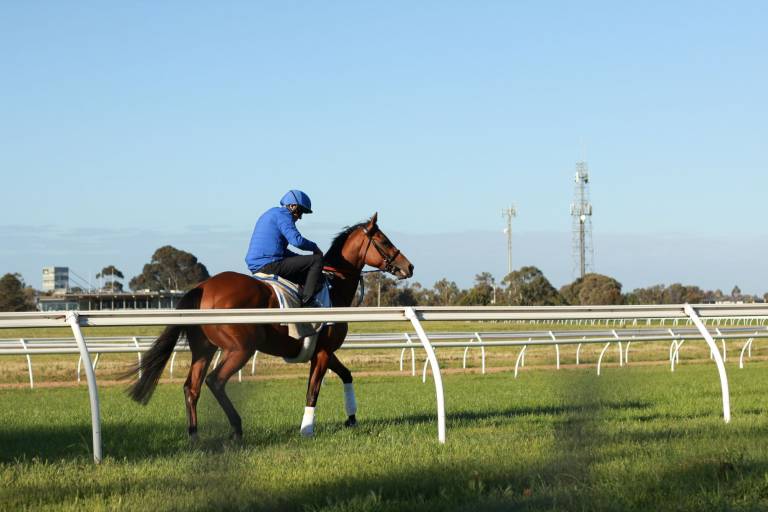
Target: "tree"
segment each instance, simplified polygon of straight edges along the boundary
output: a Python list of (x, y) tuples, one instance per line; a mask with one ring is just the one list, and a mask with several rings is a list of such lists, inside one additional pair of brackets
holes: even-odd
[(571, 305), (617, 305), (623, 303), (623, 297), (621, 293), (621, 284), (613, 278), (603, 275), (594, 273), (590, 273), (568, 285), (564, 286), (560, 291), (563, 298)]
[(206, 267), (192, 254), (175, 248), (171, 246), (163, 246), (155, 251), (150, 262), (144, 265), (142, 273), (132, 279), (129, 284), (130, 288), (134, 290), (147, 289), (155, 291), (176, 289), (185, 290), (192, 288), (200, 282), (210, 277)]
[(564, 301), (558, 292), (551, 284), (543, 274), (540, 269), (534, 266), (527, 266), (515, 271), (509, 273), (502, 282), (506, 287), (506, 296), (510, 305), (533, 306), (556, 305), (561, 305)]
[(455, 282), (442, 278), (434, 284), (432, 290), (426, 290), (423, 294), (425, 304), (428, 305), (443, 306), (456, 305), (462, 296), (462, 292), (458, 287)]
[(123, 273), (113, 265), (106, 266), (100, 272), (96, 274), (96, 279), (103, 278), (105, 281), (102, 289), (104, 290), (114, 292), (119, 292), (123, 290), (123, 284), (118, 279), (122, 280), (124, 277)]
[(490, 305), (493, 299), (494, 280), (491, 274), (487, 272), (483, 272), (475, 276), (475, 285), (464, 294), (463, 294), (459, 301), (460, 305)]
[(625, 303), (635, 305), (646, 305), (661, 304), (664, 297), (665, 286), (663, 284), (659, 284), (645, 288), (638, 288), (629, 293), (625, 297)]
[(377, 272), (365, 274), (363, 278), (365, 290), (365, 294), (361, 305), (370, 307), (383, 306), (415, 306), (418, 302), (418, 296), (422, 287), (417, 283), (410, 287), (405, 281), (400, 281), (387, 276), (382, 273)]
[(664, 292), (663, 301), (664, 304), (701, 303), (704, 298), (704, 293), (698, 286), (682, 285), (679, 283), (674, 283), (668, 287)]
[(742, 299), (742, 294), (741, 290), (737, 284), (733, 289), (731, 293), (731, 297), (733, 301), (738, 301)]
[(17, 273), (6, 273), (0, 280), (0, 311), (14, 312), (23, 311), (30, 311), (35, 309), (34, 300), (34, 290), (30, 287), (26, 287), (22, 277)]

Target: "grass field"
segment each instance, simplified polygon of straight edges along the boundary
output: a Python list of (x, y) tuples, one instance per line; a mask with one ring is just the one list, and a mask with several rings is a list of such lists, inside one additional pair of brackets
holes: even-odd
[(686, 364), (673, 374), (664, 366), (609, 367), (599, 379), (593, 369), (527, 370), (515, 381), (509, 373), (445, 375), (448, 444), (437, 444), (434, 387), (409, 376), (365, 376), (357, 379), (360, 427), (343, 429), (342, 390), (337, 378), (328, 378), (320, 397), (316, 439), (298, 437), (306, 381), (304, 376), (229, 384), (228, 388), (244, 419), (246, 440), (237, 445), (227, 442), (228, 426), (223, 414), (206, 391), (200, 403), (201, 441), (190, 447), (185, 436), (185, 419), (179, 382), (161, 385), (147, 408), (126, 399), (121, 385), (101, 388), (105, 462), (100, 467), (91, 464), (88, 402), (86, 388), (0, 389), (0, 510), (330, 510), (768, 510), (768, 421), (765, 404), (768, 363), (752, 361), (744, 371), (729, 363), (734, 421), (723, 424), (719, 385), (714, 364)]

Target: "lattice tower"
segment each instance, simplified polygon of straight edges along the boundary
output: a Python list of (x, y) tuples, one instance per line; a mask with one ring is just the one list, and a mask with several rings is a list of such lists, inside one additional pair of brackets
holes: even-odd
[(504, 232), (507, 236), (507, 242), (508, 268), (507, 275), (512, 272), (512, 220), (516, 215), (516, 210), (514, 206), (511, 206), (502, 210), (502, 215), (506, 220), (506, 226)]
[(573, 221), (572, 240), (573, 262), (573, 273), (575, 277), (584, 277), (586, 273), (594, 272), (594, 256), (592, 240), (592, 206), (589, 199), (589, 175), (587, 163), (579, 160), (576, 165), (574, 193), (574, 199), (570, 211)]

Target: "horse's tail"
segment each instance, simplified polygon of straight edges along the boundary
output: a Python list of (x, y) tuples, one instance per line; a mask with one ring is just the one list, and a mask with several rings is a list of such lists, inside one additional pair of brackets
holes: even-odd
[[(167, 363), (181, 334), (186, 331), (187, 326), (168, 326), (154, 342), (150, 349), (143, 355), (141, 362), (130, 371), (127, 376), (138, 374), (141, 376), (128, 388), (128, 394), (134, 400), (142, 404), (146, 405), (150, 399), (155, 389)], [(202, 288), (196, 287), (185, 294), (177, 304), (176, 309), (199, 309), (202, 293)]]

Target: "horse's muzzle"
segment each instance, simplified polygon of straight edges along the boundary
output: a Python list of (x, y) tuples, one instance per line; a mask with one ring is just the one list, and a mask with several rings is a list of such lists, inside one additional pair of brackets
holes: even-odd
[(409, 262), (405, 268), (399, 266), (396, 273), (399, 279), (407, 279), (413, 276), (414, 265)]

